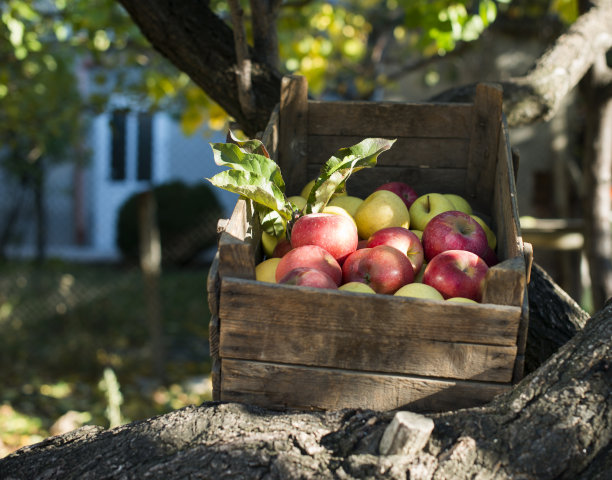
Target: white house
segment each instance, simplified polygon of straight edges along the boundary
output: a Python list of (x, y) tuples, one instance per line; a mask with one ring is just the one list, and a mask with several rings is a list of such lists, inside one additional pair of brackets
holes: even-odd
[[(200, 183), (220, 170), (214, 163), (210, 142), (223, 142), (225, 133), (206, 134), (202, 131), (189, 137), (182, 133), (179, 123), (166, 113), (146, 114), (124, 108), (128, 105), (115, 105), (111, 111), (95, 117), (86, 144), (91, 153), (90, 163), (85, 168), (68, 163), (49, 168), (45, 189), (45, 207), (47, 218), (46, 248), (49, 257), (89, 260), (112, 260), (120, 258), (115, 242), (117, 214), (122, 204), (132, 194), (172, 180), (181, 180), (188, 184)], [(6, 250), (10, 256), (29, 257), (35, 255), (35, 220), (32, 202), (24, 200), (10, 247)], [(0, 226), (7, 216), (15, 185), (11, 186), (8, 177), (0, 171)], [(236, 200), (236, 195), (212, 187), (223, 205), (226, 215), (230, 214)]]

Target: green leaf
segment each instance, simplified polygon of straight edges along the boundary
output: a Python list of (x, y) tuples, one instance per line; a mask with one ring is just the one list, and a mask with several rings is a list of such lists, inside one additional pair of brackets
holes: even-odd
[(290, 202), (288, 202), (282, 190), (270, 180), (256, 173), (243, 170), (234, 169), (219, 173), (208, 179), (213, 185), (223, 189), (246, 197), (259, 204), (276, 211), (286, 220), (291, 220), (293, 211)]
[(320, 212), (327, 204), (335, 192), (344, 188), (346, 179), (353, 173), (363, 168), (376, 166), (378, 155), (392, 147), (395, 140), (380, 138), (368, 138), (355, 145), (341, 149), (324, 164), (307, 200), (306, 213), (313, 213)]
[(270, 158), (270, 156), (266, 149), (264, 143), (257, 139), (248, 139), (243, 141), (237, 138), (230, 129), (227, 136), (227, 142), (232, 143), (236, 145), (245, 153), (252, 153), (265, 156), (265, 157)]
[(233, 143), (211, 143), (213, 151), (215, 163), (220, 166), (228, 166), (233, 169), (255, 174), (273, 183), (281, 192), (285, 192), (285, 184), (281, 174), (279, 166), (270, 158), (260, 154), (252, 153), (246, 153), (237, 145)]
[(274, 237), (279, 237), (286, 229), (286, 221), (280, 214), (280, 213), (261, 204), (255, 203), (255, 210), (257, 211), (262, 229)]

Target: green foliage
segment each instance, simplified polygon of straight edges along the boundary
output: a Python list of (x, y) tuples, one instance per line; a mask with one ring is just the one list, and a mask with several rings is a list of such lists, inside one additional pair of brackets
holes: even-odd
[[(278, 165), (271, 159), (261, 141), (257, 140), (238, 141), (232, 137), (233, 142), (212, 144), (216, 165), (229, 167), (230, 169), (217, 174), (208, 180), (215, 186), (243, 196), (253, 201), (260, 217), (263, 229), (271, 235), (279, 235), (293, 221), (301, 214), (285, 195), (285, 184)], [(381, 138), (367, 138), (355, 145), (341, 149), (324, 164), (313, 186), (305, 208), (305, 213), (321, 212), (336, 191), (344, 190), (346, 181), (352, 173), (364, 168), (376, 166), (378, 154), (389, 149), (395, 141)]]
[(50, 427), (61, 416), (71, 411), (78, 424), (110, 425), (107, 410), (110, 404), (106, 393), (105, 368), (112, 368), (120, 388), (122, 421), (128, 422), (146, 418), (210, 399), (205, 376), (211, 371), (207, 347), (209, 311), (205, 299), (206, 268), (182, 269), (165, 268), (160, 281), (161, 297), (167, 299), (162, 308), (166, 354), (167, 383), (163, 384), (151, 376), (150, 363), (147, 357), (148, 331), (144, 310), (145, 292), (141, 270), (113, 265), (72, 264), (55, 260), (40, 266), (27, 262), (13, 262), (0, 264), (0, 334), (3, 340), (0, 358), (2, 377), (0, 392), (0, 458), (15, 449), (42, 440), (50, 434)]
[[(175, 181), (157, 186), (153, 190), (157, 211), (157, 219), (162, 249), (162, 257), (166, 263), (185, 264), (205, 249), (214, 246), (217, 238), (216, 225), (223, 211), (219, 201), (210, 187), (205, 184), (190, 186), (178, 181)], [(139, 248), (138, 241), (139, 236), (138, 225), (138, 206), (139, 194), (133, 194), (122, 206), (119, 212), (117, 227), (117, 245), (127, 260), (137, 261)]]

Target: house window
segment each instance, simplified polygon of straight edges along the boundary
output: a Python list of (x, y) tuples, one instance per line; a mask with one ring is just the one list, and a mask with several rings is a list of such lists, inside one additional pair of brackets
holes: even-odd
[(111, 122), (111, 133), (112, 137), (111, 154), (111, 179), (115, 181), (125, 180), (126, 176), (126, 128), (127, 112), (118, 110), (117, 110), (112, 113)]
[(140, 113), (138, 116), (138, 128), (137, 151), (137, 179), (140, 181), (147, 180), (151, 180), (152, 176), (152, 116), (147, 113)]

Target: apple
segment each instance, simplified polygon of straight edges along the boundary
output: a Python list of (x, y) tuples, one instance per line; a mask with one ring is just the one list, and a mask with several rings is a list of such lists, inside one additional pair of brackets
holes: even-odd
[(362, 293), (366, 293), (375, 294), (376, 292), (369, 286), (364, 283), (358, 282), (349, 282), (343, 284), (338, 287), (338, 290), (355, 292)]
[(499, 260), (494, 250), (488, 246), (485, 252), (482, 257), (486, 264), (487, 262), (488, 267), (492, 267), (498, 264)]
[(447, 250), (433, 257), (425, 269), (423, 277), (423, 283), (431, 286), (440, 292), (445, 299), (456, 297), (463, 297), (471, 299), (477, 302), (481, 302), (488, 267), (482, 258), (472, 252), (464, 250)]
[(418, 197), (418, 195), (414, 189), (409, 185), (403, 182), (397, 181), (392, 181), (379, 186), (375, 191), (380, 190), (388, 190), (398, 195), (405, 203), (408, 209), (412, 204)]
[(428, 222), (434, 217), (440, 213), (455, 209), (451, 203), (443, 194), (435, 193), (431, 193), (421, 196), (416, 199), (409, 209), (410, 221), (410, 228), (423, 231)]
[(317, 245), (323, 248), (327, 251), (339, 262), (343, 262), (348, 255), (356, 250), (359, 238), (357, 228), (353, 220), (347, 216), (329, 213), (312, 213), (300, 217), (294, 224), (291, 231), (291, 244), (294, 249), (306, 245)]
[(395, 248), (385, 245), (381, 245), (357, 250), (347, 257), (342, 267), (344, 283), (355, 282), (361, 282), (371, 287), (376, 293), (387, 294), (393, 294), (401, 287), (413, 281), (414, 277), (414, 270), (406, 255)]
[(410, 218), (409, 211), (404, 202), (397, 194), (387, 190), (378, 190), (369, 195), (359, 206), (356, 211), (354, 217), (358, 230), (359, 238), (364, 239), (368, 239), (375, 232), (380, 229), (393, 226), (410, 227)]
[(280, 261), (280, 258), (269, 258), (256, 265), (255, 272), (256, 276), (256, 280), (266, 282), (272, 283), (276, 283), (276, 279), (275, 275), (277, 266)]
[(356, 211), (359, 206), (363, 201), (363, 199), (353, 196), (348, 195), (344, 196), (335, 196), (331, 198), (327, 205), (328, 206), (338, 206), (344, 209), (353, 217), (354, 217)]
[(305, 245), (292, 249), (283, 256), (277, 266), (276, 271), (276, 279), (278, 283), (287, 274), (292, 270), (302, 267), (316, 268), (329, 275), (336, 284), (336, 286), (340, 285), (342, 281), (342, 269), (338, 263), (331, 254), (321, 247), (316, 245)]
[(429, 261), (442, 252), (446, 250), (464, 250), (471, 251), (482, 258), (489, 247), (485, 233), (481, 226), (472, 218), (468, 214), (454, 210), (439, 213), (430, 220), (423, 231), (422, 242), (426, 259)]
[(326, 273), (316, 268), (304, 267), (299, 267), (289, 271), (277, 282), (280, 284), (285, 284), (328, 289), (337, 289), (338, 287), (335, 281)]
[(394, 296), (400, 296), (416, 298), (421, 298), (439, 300), (444, 300), (442, 294), (432, 287), (428, 285), (421, 283), (410, 283), (402, 287), (395, 292)]
[(444, 195), (450, 202), (453, 205), (454, 209), (465, 213), (471, 215), (472, 213), (472, 208), (468, 201), (464, 198), (456, 194), (445, 193)]
[(471, 299), (463, 297), (454, 297), (444, 300), (448, 302), (463, 303), (474, 303), (476, 304), (479, 303)]
[(495, 233), (492, 230), (487, 223), (478, 216), (472, 214), (471, 217), (479, 223), (486, 233), (488, 242), (491, 249), (495, 250), (497, 242)]
[(368, 240), (366, 246), (370, 248), (380, 245), (387, 245), (396, 248), (406, 255), (410, 261), (416, 275), (420, 270), (424, 260), (424, 251), (421, 242), (416, 234), (409, 230), (402, 227), (388, 227), (376, 231)]
[(290, 242), (286, 237), (283, 237), (278, 239), (272, 253), (272, 257), (280, 258), (284, 256), (288, 252), (293, 248)]

